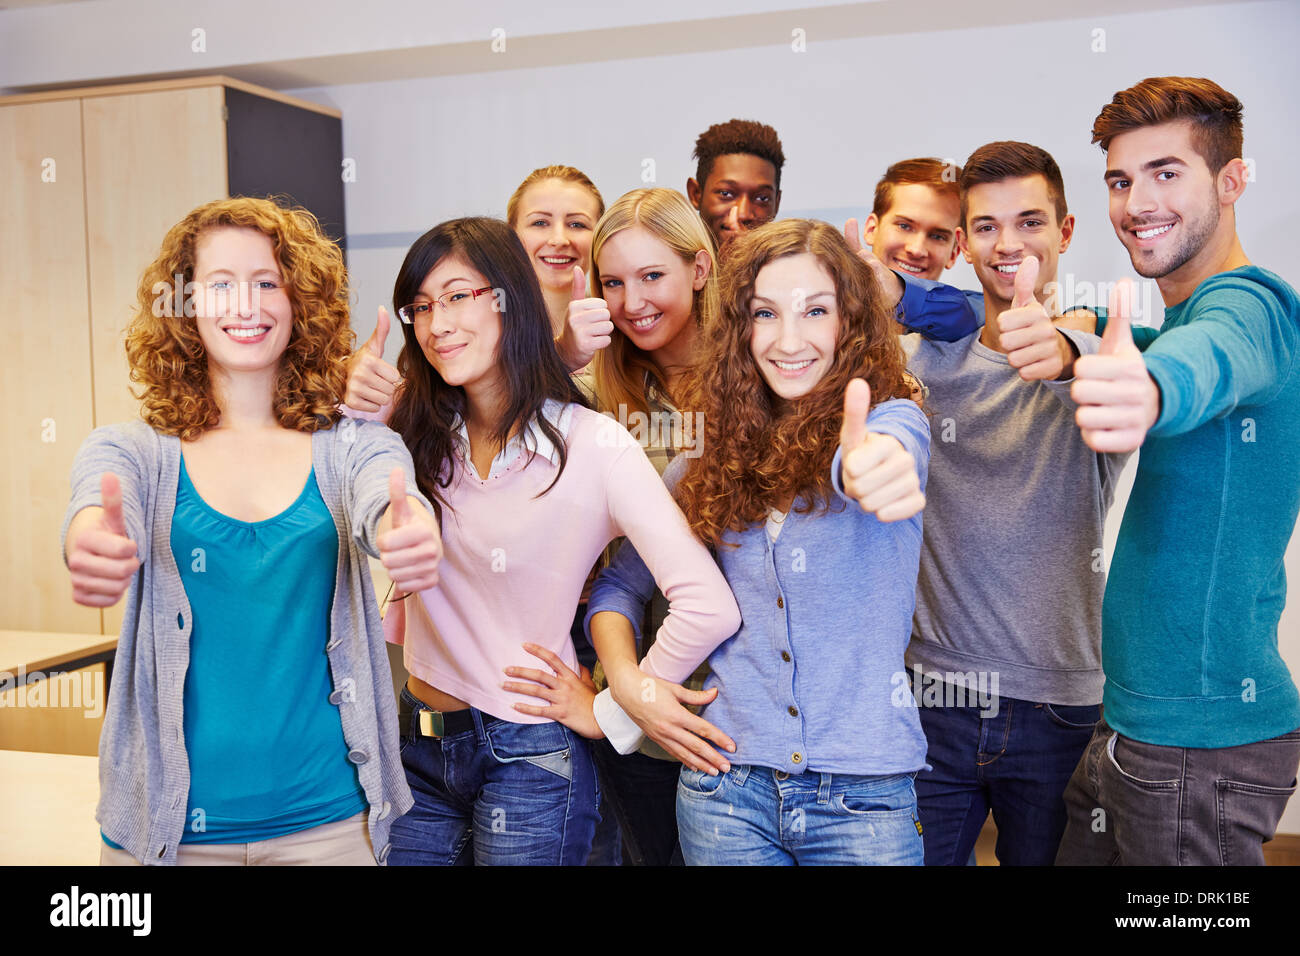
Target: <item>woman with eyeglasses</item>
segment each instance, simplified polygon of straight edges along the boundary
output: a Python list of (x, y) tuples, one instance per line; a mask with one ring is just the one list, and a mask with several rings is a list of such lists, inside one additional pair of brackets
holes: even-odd
[(393, 287), (405, 342), (398, 364), (403, 383), (384, 415), (412, 451), (418, 482), (439, 511), (445, 549), (438, 586), (392, 602), (384, 624), (391, 641), (404, 644), (409, 679), (401, 700), (410, 711), (401, 756), (417, 805), (394, 825), (392, 864), (581, 864), (587, 859), (597, 815), (597, 785), (587, 740), (603, 734), (592, 713), (594, 691), (578, 672), (569, 627), (586, 575), (610, 540), (627, 535), (644, 553), (671, 605), (656, 647), (645, 663), (646, 674), (681, 680), (739, 624), (734, 603), (708, 553), (693, 537), (645, 454), (618, 423), (587, 408), (559, 356), (537, 274), (516, 234), (502, 221), (472, 217), (443, 223), (414, 242)]
[(91, 607), (111, 607), (130, 589), (115, 661), (115, 678), (100, 743), (100, 821), (103, 864), (374, 864), (387, 858), (389, 827), (412, 803), (397, 751), (397, 724), (382, 626), (363, 553), (379, 557), (399, 586), (418, 589), (436, 584), (440, 544), (432, 509), (414, 486), (411, 457), (396, 434), (378, 425), (339, 418), (345, 359), (353, 342), (343, 256), (307, 213), (259, 199), (234, 198), (201, 205), (170, 230), (139, 284), (137, 310), (125, 337), (131, 377), (142, 388), (142, 421), (94, 429), (74, 462), (64, 539), (75, 601)]

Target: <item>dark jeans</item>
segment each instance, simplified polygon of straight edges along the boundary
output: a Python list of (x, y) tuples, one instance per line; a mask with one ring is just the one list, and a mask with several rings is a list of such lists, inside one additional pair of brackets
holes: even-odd
[(987, 709), (976, 706), (920, 707), (920, 719), (928, 744), (927, 761), (934, 769), (918, 773), (915, 781), (927, 865), (968, 865), (979, 834), (991, 809), (997, 829), (996, 856), (1002, 865), (1052, 865), (1067, 821), (1063, 793), (1099, 718), (1100, 705), (1067, 706), (995, 696)]
[(1264, 741), (1227, 748), (1182, 748), (1145, 743), (1118, 734), (1103, 721), (1098, 726), (1065, 792), (1069, 821), (1056, 862), (1060, 865), (1264, 865), (1262, 845), (1272, 838), (1290, 796), (1296, 791), (1296, 772), (1300, 762), (1300, 729)]
[(657, 759), (637, 752), (622, 756), (605, 740), (592, 741), (592, 752), (601, 784), (604, 808), (611, 808), (623, 837), (624, 862), (630, 865), (645, 866), (683, 865), (682, 852), (679, 846), (676, 811), (678, 780), (682, 766), (678, 761)]
[(403, 726), (401, 757), (415, 805), (392, 825), (388, 865), (583, 865), (587, 860), (598, 815), (599, 795), (587, 741), (557, 722), (525, 724), (499, 720), (470, 707), (473, 729), (441, 738), (419, 736), (419, 711), (430, 709), (403, 688), (400, 712), (411, 711)]

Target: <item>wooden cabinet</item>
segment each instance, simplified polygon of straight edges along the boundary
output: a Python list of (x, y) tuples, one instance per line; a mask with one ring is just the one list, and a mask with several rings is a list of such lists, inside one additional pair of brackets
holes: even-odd
[(68, 475), (78, 446), (93, 427), (138, 417), (138, 403), (130, 392), (123, 341), (142, 271), (157, 253), (165, 231), (198, 204), (232, 195), (282, 195), (314, 212), (330, 235), (341, 242), (344, 235), (341, 120), (336, 111), (221, 76), (0, 97), (0, 289), (5, 337), (0, 382), (0, 445), (4, 458), (0, 475), (0, 629), (116, 634), (121, 624), (121, 607), (102, 613), (73, 603), (59, 545), (59, 531), (69, 495)]

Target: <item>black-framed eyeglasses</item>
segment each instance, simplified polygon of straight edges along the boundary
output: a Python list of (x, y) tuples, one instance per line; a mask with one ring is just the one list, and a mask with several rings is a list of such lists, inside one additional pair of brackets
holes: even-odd
[(493, 286), (477, 289), (458, 289), (445, 292), (432, 301), (412, 303), (398, 309), (398, 316), (404, 324), (413, 324), (416, 318), (427, 315), (431, 318), (431, 312), (435, 302), (441, 306), (445, 312), (451, 313), (482, 295), (493, 292)]

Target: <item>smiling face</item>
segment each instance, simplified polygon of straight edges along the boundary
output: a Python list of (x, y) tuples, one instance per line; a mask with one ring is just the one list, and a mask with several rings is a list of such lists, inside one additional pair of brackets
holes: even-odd
[(1038, 258), (1040, 265), (1035, 293), (1041, 302), (1044, 288), (1049, 282), (1055, 282), (1059, 257), (1069, 246), (1074, 224), (1074, 215), (1067, 215), (1061, 223), (1057, 221), (1046, 178), (1041, 173), (971, 186), (966, 195), (967, 222), (959, 237), (965, 260), (973, 265), (987, 299), (1002, 309), (1008, 307), (1014, 295), (1015, 274), (1025, 257), (1032, 255)]
[(599, 206), (595, 196), (580, 184), (558, 179), (545, 179), (530, 185), (520, 198), (517, 220), (513, 225), (544, 288), (566, 290), (572, 288), (573, 266), (579, 266), (586, 272), (590, 270), (590, 253), (594, 226), (598, 218)]
[(498, 347), (501, 336), (501, 313), (495, 309), (496, 297), (490, 293), (474, 296), (473, 292), (491, 285), (480, 272), (458, 255), (452, 254), (441, 259), (424, 279), (414, 300), (418, 303), (430, 303), (443, 296), (451, 308), (435, 304), (432, 309), (416, 314), (413, 331), (421, 350), (439, 376), (449, 385), (463, 387), (470, 391), (482, 388), (495, 389), (501, 385), (503, 376), (498, 364)]
[(664, 242), (643, 227), (633, 226), (616, 233), (603, 243), (598, 261), (601, 289), (597, 292), (606, 300), (614, 325), (636, 346), (646, 352), (672, 347), (681, 336), (690, 334), (693, 328), (694, 293), (704, 287), (711, 261), (708, 252), (701, 250), (692, 261), (685, 261)]
[(206, 352), (210, 371), (219, 369), (227, 373), (260, 371), (276, 368), (290, 340), (293, 322), (292, 308), (270, 238), (254, 228), (220, 227), (203, 231), (196, 240), (194, 274), (198, 287), (194, 301), (197, 329)]
[(692, 178), (687, 182), (689, 197), (720, 248), (734, 235), (727, 222), (732, 208), (736, 207), (742, 230), (753, 229), (775, 218), (779, 209), (780, 193), (776, 186), (776, 169), (770, 161), (751, 154), (738, 153), (719, 156), (713, 161), (705, 182), (701, 185)]
[(961, 213), (957, 196), (942, 194), (922, 182), (893, 185), (890, 208), (879, 219), (872, 213), (867, 218), (863, 235), (878, 259), (891, 268), (922, 278), (937, 280), (945, 269), (952, 266), (957, 256), (956, 233)]
[(1180, 121), (1133, 130), (1114, 137), (1108, 150), (1106, 180), (1109, 192), (1109, 214), (1114, 229), (1129, 253), (1136, 272), (1147, 278), (1177, 278), (1179, 271), (1195, 272), (1205, 266), (1198, 261), (1209, 249), (1217, 231), (1230, 224), (1222, 215), (1216, 177), (1192, 146), (1190, 122)]
[(776, 259), (764, 266), (757, 275), (749, 309), (751, 325), (750, 351), (765, 382), (778, 399), (786, 401), (802, 398), (812, 391), (832, 366), (840, 323), (834, 281), (820, 261), (808, 252)]

